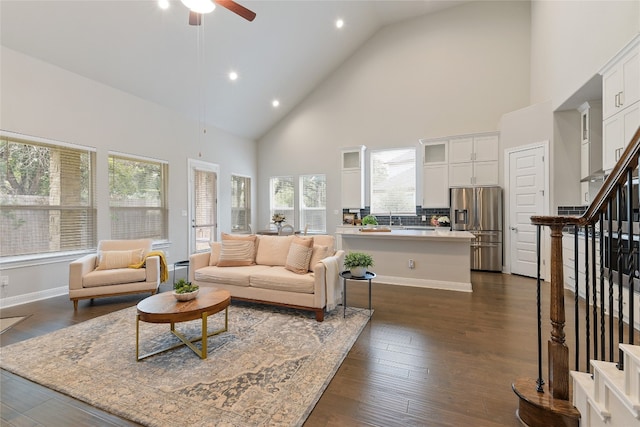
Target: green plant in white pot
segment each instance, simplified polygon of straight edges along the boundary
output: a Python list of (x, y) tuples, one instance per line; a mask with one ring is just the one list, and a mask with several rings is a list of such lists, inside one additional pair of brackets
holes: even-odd
[(344, 264), (345, 268), (350, 270), (352, 276), (357, 277), (364, 277), (366, 273), (368, 267), (373, 266), (374, 264), (372, 257), (368, 254), (360, 252), (350, 252), (345, 256), (344, 260)]
[(373, 226), (378, 225), (378, 223), (377, 218), (373, 215), (366, 215), (362, 220), (362, 224), (365, 226)]

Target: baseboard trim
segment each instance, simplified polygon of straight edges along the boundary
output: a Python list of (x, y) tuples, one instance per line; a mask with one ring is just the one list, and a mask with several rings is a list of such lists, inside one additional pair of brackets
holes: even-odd
[(454, 282), (434, 280), (409, 278), (393, 276), (377, 275), (374, 281), (387, 284), (403, 286), (406, 286), (435, 289), (448, 290), (463, 292), (472, 292), (472, 286), (470, 282)]
[(64, 295), (68, 295), (68, 286), (59, 287), (45, 290), (6, 298), (0, 298), (0, 308), (5, 308), (37, 301)]

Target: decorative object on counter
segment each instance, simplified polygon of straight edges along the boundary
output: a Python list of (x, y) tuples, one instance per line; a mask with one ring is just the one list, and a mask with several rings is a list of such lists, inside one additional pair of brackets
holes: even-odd
[(350, 270), (351, 275), (355, 277), (363, 277), (366, 275), (366, 271), (368, 267), (373, 266), (374, 262), (372, 257), (368, 254), (360, 252), (350, 252), (345, 256), (344, 263), (345, 268)]
[(442, 216), (437, 219), (437, 226), (442, 227), (450, 227), (451, 223), (449, 217), (447, 216)]
[(274, 213), (272, 217), (272, 221), (276, 226), (277, 230), (280, 231), (282, 224), (286, 219), (285, 215), (281, 213)]
[(362, 220), (362, 225), (367, 226), (371, 225), (372, 226), (378, 225), (378, 223), (377, 218), (373, 215), (366, 215)]
[(348, 225), (354, 225), (355, 219), (355, 214), (351, 213), (343, 213), (343, 224)]
[(432, 226), (438, 226), (438, 216), (436, 215), (432, 215), (431, 218), (430, 222)]
[(178, 301), (188, 301), (196, 298), (199, 291), (199, 286), (186, 281), (183, 279), (179, 279), (175, 284), (173, 293), (175, 297)]

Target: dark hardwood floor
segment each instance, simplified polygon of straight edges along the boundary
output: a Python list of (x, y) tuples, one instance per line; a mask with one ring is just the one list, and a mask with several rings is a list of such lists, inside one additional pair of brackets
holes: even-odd
[[(512, 275), (473, 272), (473, 293), (468, 293), (386, 285), (373, 282), (374, 314), (306, 422), (306, 426), (521, 426), (516, 417), (517, 399), (510, 386), (516, 378), (537, 376), (536, 345), (535, 280)], [(1, 424), (8, 426), (127, 426), (137, 425), (3, 371), (1, 375)], [(2, 317), (31, 315), (0, 336), (0, 347), (136, 304), (146, 295), (142, 295), (97, 299), (92, 303), (82, 300), (76, 314), (68, 297), (59, 297), (1, 310)], [(368, 303), (365, 283), (349, 282), (348, 305), (366, 307)], [(548, 337), (548, 308), (543, 317), (544, 342)], [(567, 314), (573, 310), (572, 297), (566, 299)], [(548, 300), (548, 284), (543, 284), (543, 300)], [(168, 285), (163, 285), (161, 290), (168, 290)]]

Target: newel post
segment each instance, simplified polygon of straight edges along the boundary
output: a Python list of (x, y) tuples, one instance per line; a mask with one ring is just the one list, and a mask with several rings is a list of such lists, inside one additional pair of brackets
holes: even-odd
[(565, 334), (564, 330), (565, 322), (564, 288), (562, 246), (562, 231), (565, 223), (546, 224), (551, 228), (551, 270), (550, 308), (551, 336), (548, 342), (548, 387), (552, 397), (556, 399), (569, 400), (569, 350), (565, 343)]

